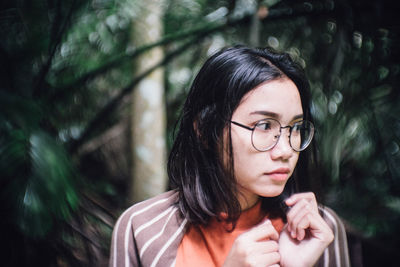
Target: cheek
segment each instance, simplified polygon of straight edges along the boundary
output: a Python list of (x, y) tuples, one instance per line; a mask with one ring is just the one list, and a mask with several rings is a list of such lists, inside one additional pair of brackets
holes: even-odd
[(248, 135), (248, 133), (243, 131), (243, 132), (232, 130), (232, 148), (235, 161), (241, 161), (249, 157), (255, 152), (251, 144), (251, 135)]
[(292, 156), (291, 161), (291, 166), (292, 168), (291, 173), (292, 175), (294, 170), (297, 165), (299, 157), (299, 153), (301, 152), (297, 152)]
[(266, 160), (265, 155), (259, 152), (254, 149), (251, 143), (251, 136), (247, 135), (245, 131), (245, 134), (239, 135), (234, 135), (232, 132), (232, 145), (234, 162), (234, 166), (235, 174), (237, 179), (246, 179), (244, 178), (250, 176), (257, 173), (261, 166), (265, 164)]

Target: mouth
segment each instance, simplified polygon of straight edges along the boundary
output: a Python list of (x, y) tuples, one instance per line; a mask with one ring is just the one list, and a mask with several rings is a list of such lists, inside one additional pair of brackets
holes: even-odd
[(288, 179), (290, 171), (290, 169), (286, 168), (281, 168), (274, 170), (270, 172), (266, 173), (265, 174), (273, 180), (280, 182), (285, 181)]

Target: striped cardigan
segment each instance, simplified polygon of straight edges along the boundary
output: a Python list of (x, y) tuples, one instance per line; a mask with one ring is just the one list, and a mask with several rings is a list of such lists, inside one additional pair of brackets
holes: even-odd
[[(174, 266), (178, 247), (184, 235), (186, 227), (187, 220), (182, 217), (176, 205), (178, 195), (176, 191), (170, 191), (134, 205), (125, 211), (116, 222), (113, 233), (111, 248), (110, 267), (134, 267), (138, 266), (149, 267), (165, 267)], [(330, 208), (319, 208), (324, 218), (334, 232), (335, 239), (325, 251), (316, 266), (345, 267), (350, 266), (348, 254), (346, 234), (342, 223), (335, 213)]]

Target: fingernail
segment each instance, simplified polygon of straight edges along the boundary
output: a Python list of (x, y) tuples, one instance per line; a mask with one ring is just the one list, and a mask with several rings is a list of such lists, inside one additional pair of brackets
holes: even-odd
[(292, 238), (296, 238), (296, 235), (295, 231), (292, 231), (291, 234)]
[(292, 202), (292, 198), (290, 197), (286, 199), (285, 202), (287, 203), (290, 202), (288, 203)]

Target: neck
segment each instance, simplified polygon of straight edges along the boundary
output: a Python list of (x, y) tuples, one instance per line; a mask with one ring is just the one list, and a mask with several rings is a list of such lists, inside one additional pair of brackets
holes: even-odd
[(245, 194), (239, 193), (239, 202), (241, 206), (241, 210), (244, 211), (249, 209), (253, 207), (257, 204), (259, 200), (259, 196), (257, 195), (246, 196)]

